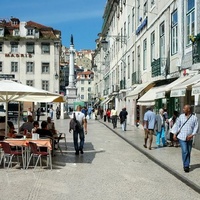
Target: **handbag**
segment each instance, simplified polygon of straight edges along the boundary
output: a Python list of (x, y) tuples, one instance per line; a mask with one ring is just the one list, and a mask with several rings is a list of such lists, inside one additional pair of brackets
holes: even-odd
[(176, 135), (176, 138), (178, 136), (180, 132), (183, 127), (191, 117), (193, 114), (193, 112), (183, 124), (179, 130)]

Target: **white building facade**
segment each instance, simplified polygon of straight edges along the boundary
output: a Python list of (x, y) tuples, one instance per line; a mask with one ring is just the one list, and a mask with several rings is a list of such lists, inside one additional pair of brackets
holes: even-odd
[(53, 28), (42, 25), (31, 21), (27, 22), (20, 22), (20, 20), (16, 18), (12, 18), (9, 22), (4, 20), (0, 21), (0, 74), (2, 79), (6, 78), (8, 74), (12, 79), (27, 85), (33, 86), (37, 88), (47, 90), (51, 92), (59, 93), (59, 63), (61, 40), (61, 36), (60, 31), (54, 30)]
[[(155, 0), (112, 0), (107, 2), (103, 17), (104, 21), (102, 31), (96, 41), (97, 45), (94, 60), (97, 66), (97, 70), (100, 69), (102, 61), (106, 63), (104, 70), (102, 74), (103, 78), (97, 80), (96, 84), (98, 89), (102, 86), (103, 90), (96, 89), (96, 93), (100, 94), (103, 98), (110, 98), (104, 104), (109, 104), (111, 100), (119, 112), (125, 106), (129, 112), (128, 119), (128, 123), (133, 125), (139, 120), (141, 123), (146, 106), (154, 106), (155, 112), (161, 107), (168, 107), (171, 114), (173, 109), (181, 111), (182, 105), (187, 102), (194, 105), (193, 97), (185, 95), (184, 97), (170, 95), (172, 85), (180, 84), (187, 79), (187, 75), (194, 75), (198, 74), (199, 68), (199, 64), (193, 64), (193, 56), (192, 51), (194, 46), (190, 36), (196, 36), (199, 32), (200, 27), (198, 24), (200, 4), (199, 0), (170, 0), (172, 1), (165, 0), (161, 1)], [(159, 98), (158, 93), (162, 91), (163, 96)], [(148, 92), (153, 90), (152, 95), (148, 97)], [(170, 84), (175, 81), (175, 84)], [(105, 89), (108, 92), (104, 93)], [(189, 87), (185, 89), (189, 90)]]

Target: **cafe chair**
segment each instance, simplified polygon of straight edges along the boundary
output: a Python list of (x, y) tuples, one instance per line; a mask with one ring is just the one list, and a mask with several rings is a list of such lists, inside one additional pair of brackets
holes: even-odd
[(64, 139), (65, 138), (64, 133), (58, 133), (57, 136), (54, 137), (54, 139), (56, 142), (57, 147), (62, 155), (63, 155), (62, 148), (61, 150), (60, 144), (60, 140)]
[(67, 149), (67, 145), (66, 138), (66, 134), (65, 133), (61, 133), (57, 131), (58, 139), (57, 138), (58, 143), (58, 147), (61, 152), (60, 144), (59, 146), (59, 144), (60, 140), (64, 140), (66, 151)]
[(26, 169), (28, 169), (31, 159), (35, 157), (37, 158), (34, 168), (35, 169), (37, 165), (39, 160), (40, 160), (40, 167), (42, 167), (42, 156), (45, 157), (47, 157), (47, 166), (49, 162), (50, 168), (52, 171), (52, 162), (51, 153), (50, 153), (46, 151), (40, 151), (36, 143), (32, 142), (29, 142), (29, 144), (31, 151), (31, 155), (28, 162)]
[(2, 143), (1, 141), (1, 146), (3, 150), (4, 154), (3, 153), (4, 167), (5, 169), (6, 158), (8, 158), (8, 164), (7, 168), (9, 168), (12, 163), (12, 160), (14, 156), (17, 156), (17, 160), (19, 164), (19, 156), (23, 157), (22, 158), (23, 167), (24, 169), (24, 155), (22, 151), (14, 150), (12, 150), (10, 145), (9, 144), (9, 143), (3, 141)]
[(5, 136), (1, 136), (0, 134), (0, 166), (1, 164), (3, 159), (3, 155), (4, 153), (2, 148), (1, 143), (5, 138)]

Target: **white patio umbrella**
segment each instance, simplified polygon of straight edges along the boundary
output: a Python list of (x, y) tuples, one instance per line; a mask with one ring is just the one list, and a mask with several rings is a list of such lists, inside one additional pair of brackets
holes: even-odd
[(5, 134), (7, 137), (7, 117), (8, 119), (7, 112), (8, 102), (12, 101), (29, 102), (64, 102), (66, 101), (64, 97), (65, 96), (60, 95), (56, 93), (52, 93), (44, 90), (39, 89), (29, 86), (13, 81), (9, 80), (4, 80), (0, 81), (0, 102), (5, 102), (6, 104), (6, 119)]

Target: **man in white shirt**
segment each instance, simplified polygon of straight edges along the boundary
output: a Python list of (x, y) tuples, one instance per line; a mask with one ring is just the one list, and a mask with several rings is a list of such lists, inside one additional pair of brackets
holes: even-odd
[[(84, 141), (85, 137), (84, 134), (84, 130), (86, 135), (87, 133), (87, 121), (84, 113), (81, 112), (81, 106), (77, 106), (77, 111), (73, 112), (75, 113), (76, 120), (81, 124), (81, 128), (78, 130), (73, 130), (73, 137), (75, 152), (76, 155), (79, 155), (79, 151), (80, 151), (82, 155), (83, 153)], [(80, 146), (78, 146), (78, 136), (79, 134), (80, 142)]]
[(115, 107), (113, 107), (111, 111), (111, 117), (112, 121), (114, 130), (116, 127), (117, 129), (117, 116), (118, 118), (117, 114), (117, 110), (116, 112)]

